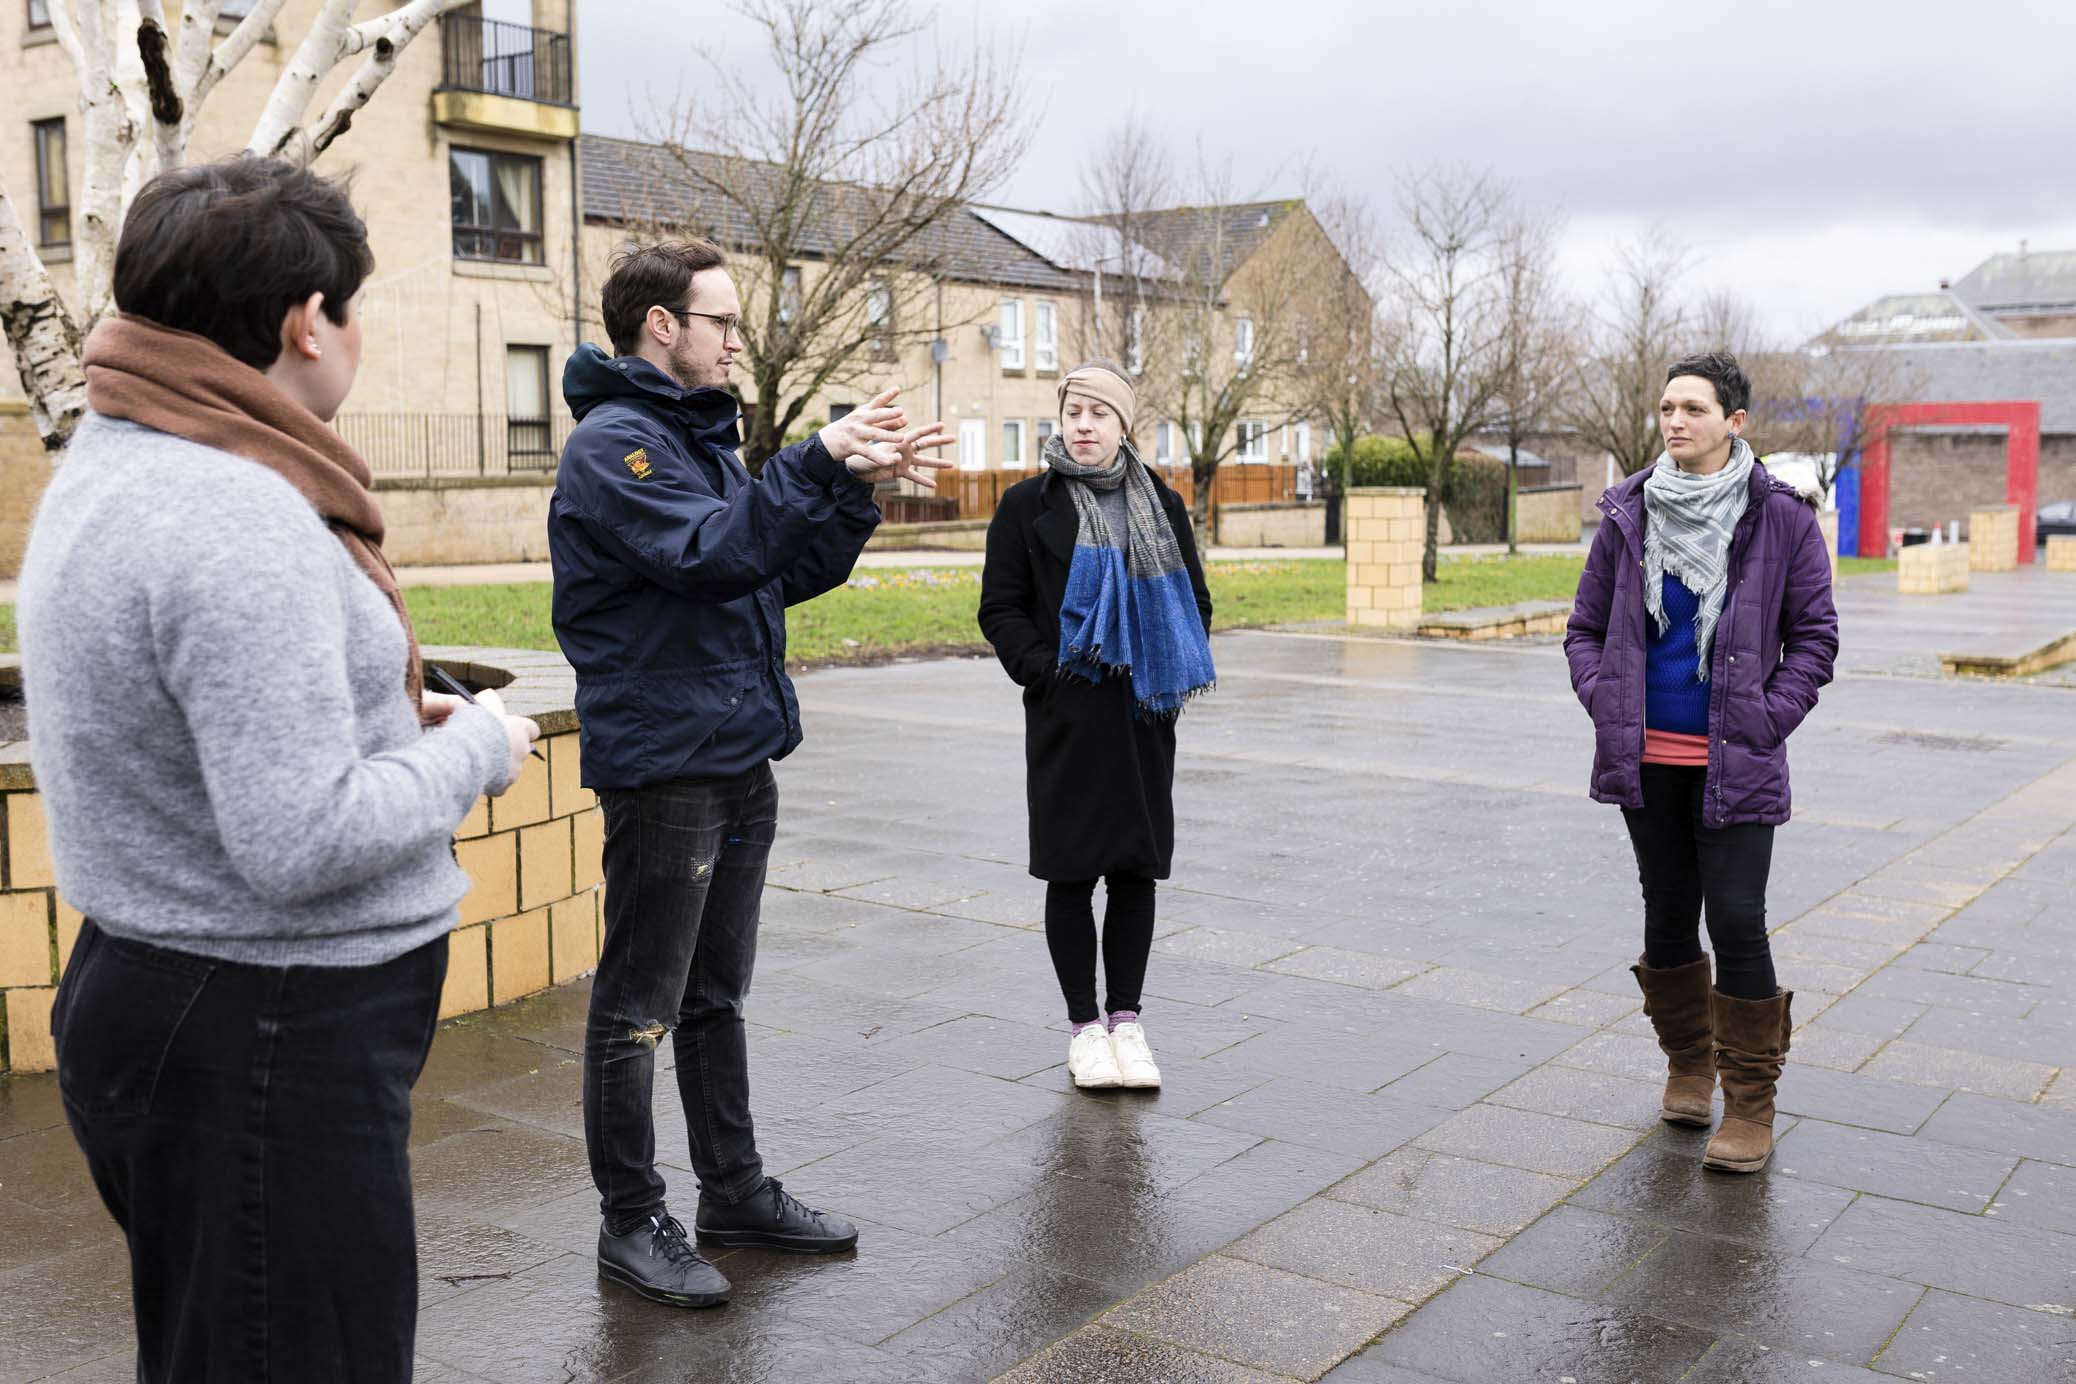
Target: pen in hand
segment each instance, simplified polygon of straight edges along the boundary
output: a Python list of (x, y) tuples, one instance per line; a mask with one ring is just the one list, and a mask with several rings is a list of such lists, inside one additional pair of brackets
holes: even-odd
[[(471, 705), (477, 704), (477, 699), (464, 685), (436, 665), (428, 663), (424, 665), (424, 674), (427, 681), (436, 685), (439, 691), (458, 696)], [(535, 746), (528, 751), (531, 758), (546, 759), (539, 747)]]

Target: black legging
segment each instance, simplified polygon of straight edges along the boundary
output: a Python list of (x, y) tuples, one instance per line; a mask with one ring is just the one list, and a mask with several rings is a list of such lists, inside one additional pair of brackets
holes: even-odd
[[(1137, 874), (1113, 874), (1106, 876), (1107, 898), (1101, 944), (1109, 1013), (1138, 1011), (1155, 922), (1155, 880)], [(1072, 1023), (1084, 1024), (1102, 1017), (1096, 1006), (1096, 962), (1097, 940), (1092, 901), (1096, 880), (1048, 883), (1045, 912), (1046, 940)]]
[(1715, 963), (1715, 987), (1727, 995), (1747, 999), (1770, 999), (1778, 989), (1767, 935), (1765, 899), (1773, 838), (1772, 826), (1745, 824), (1714, 828), (1703, 825), (1704, 767), (1642, 764), (1643, 809), (1623, 811), (1635, 851), (1645, 905), (1645, 964), (1653, 968), (1677, 967), (1700, 960), (1699, 927), (1704, 911)]

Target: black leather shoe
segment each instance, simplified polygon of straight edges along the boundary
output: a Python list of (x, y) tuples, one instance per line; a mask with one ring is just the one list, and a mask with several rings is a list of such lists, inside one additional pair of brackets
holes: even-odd
[(763, 1247), (807, 1253), (834, 1253), (854, 1248), (858, 1239), (858, 1228), (843, 1219), (808, 1208), (785, 1191), (778, 1180), (769, 1178), (764, 1186), (743, 1201), (732, 1206), (702, 1195), (696, 1216), (697, 1237), (702, 1244)]
[(682, 1223), (661, 1210), (626, 1233), (615, 1235), (602, 1225), (597, 1249), (600, 1276), (621, 1284), (654, 1301), (681, 1307), (709, 1307), (727, 1302), (731, 1288), (729, 1280), (690, 1244)]

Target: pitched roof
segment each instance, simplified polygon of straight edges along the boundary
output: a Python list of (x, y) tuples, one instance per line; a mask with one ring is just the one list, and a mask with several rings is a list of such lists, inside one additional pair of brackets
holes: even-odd
[(1830, 328), (1820, 339), (1844, 344), (1987, 340), (2013, 337), (2011, 329), (1999, 324), (1949, 290), (1929, 293), (1893, 294), (1880, 297)]
[(2016, 316), (2039, 313), (2059, 315), (2076, 311), (2076, 251), (2028, 252), (1995, 254), (1953, 285), (1954, 294), (1986, 312)]
[(2076, 434), (2076, 339), (2047, 339), (1924, 343), (1840, 348), (1847, 350), (1878, 350), (1890, 354), (1916, 386), (1911, 393), (1917, 401), (2039, 401), (2043, 433)]
[(1247, 260), (1301, 202), (1295, 198), (1218, 206), (1187, 206), (1135, 214), (1134, 220), (1141, 238), (1175, 267), (1200, 275), (1214, 274), (1220, 284)]
[[(773, 164), (586, 134), (579, 139), (585, 218), (608, 223), (649, 222), (695, 226), (732, 246), (746, 247), (756, 242), (756, 229), (734, 198), (703, 196), (685, 172), (684, 163), (696, 161), (702, 175), (735, 188), (738, 197), (774, 202), (779, 195), (779, 169)], [(914, 240), (910, 258), (953, 279), (1068, 292), (1078, 290), (1080, 277), (963, 207)], [(847, 218), (860, 213), (870, 190), (834, 182), (822, 184), (826, 213), (806, 226), (799, 248), (804, 255), (820, 257), (837, 251)]]

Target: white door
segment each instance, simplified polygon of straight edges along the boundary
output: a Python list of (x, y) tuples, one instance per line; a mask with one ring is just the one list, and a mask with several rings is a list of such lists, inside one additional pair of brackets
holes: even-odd
[(986, 419), (969, 418), (959, 421), (958, 464), (961, 470), (980, 470), (985, 468), (985, 445), (987, 430)]

